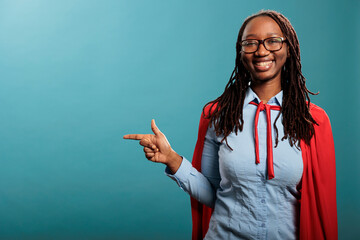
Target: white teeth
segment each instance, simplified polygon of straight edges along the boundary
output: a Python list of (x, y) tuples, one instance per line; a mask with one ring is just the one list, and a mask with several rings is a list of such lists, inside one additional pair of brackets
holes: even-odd
[(271, 61), (268, 61), (264, 62), (256, 62), (255, 65), (262, 66), (267, 66), (271, 64), (273, 62)]

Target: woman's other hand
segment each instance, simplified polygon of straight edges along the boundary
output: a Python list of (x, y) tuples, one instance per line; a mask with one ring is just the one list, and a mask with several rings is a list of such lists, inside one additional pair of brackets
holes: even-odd
[(176, 172), (180, 166), (182, 161), (182, 157), (177, 154), (171, 147), (166, 137), (158, 128), (155, 123), (155, 119), (152, 119), (151, 124), (151, 128), (154, 134), (128, 134), (123, 136), (124, 139), (140, 140), (139, 144), (144, 147), (145, 157), (149, 160), (155, 162), (159, 162), (167, 165), (172, 172), (176, 174)]

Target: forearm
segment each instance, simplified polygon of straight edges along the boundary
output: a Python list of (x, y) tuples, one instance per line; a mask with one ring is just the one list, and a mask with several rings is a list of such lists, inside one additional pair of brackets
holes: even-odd
[(181, 163), (174, 175), (171, 173), (169, 168), (165, 169), (166, 174), (174, 180), (176, 181), (180, 188), (187, 192), (190, 196), (194, 198), (200, 202), (210, 207), (214, 207), (215, 202), (216, 198), (216, 191), (206, 177), (195, 169), (188, 160), (184, 158)]

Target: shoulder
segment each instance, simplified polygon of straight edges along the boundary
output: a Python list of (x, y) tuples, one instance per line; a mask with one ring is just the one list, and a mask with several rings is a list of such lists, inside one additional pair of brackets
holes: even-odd
[(329, 118), (325, 111), (325, 110), (318, 106), (313, 103), (310, 103), (310, 112), (312, 116), (317, 123), (319, 125), (329, 122)]
[(202, 117), (204, 117), (209, 118), (212, 114), (216, 108), (218, 104), (217, 102), (210, 102), (208, 103), (204, 106), (203, 111)]
[(199, 132), (203, 133), (204, 137), (206, 133), (206, 131), (208, 128), (211, 118), (212, 115), (217, 106), (217, 102), (209, 102), (203, 107), (202, 112), (200, 117)]

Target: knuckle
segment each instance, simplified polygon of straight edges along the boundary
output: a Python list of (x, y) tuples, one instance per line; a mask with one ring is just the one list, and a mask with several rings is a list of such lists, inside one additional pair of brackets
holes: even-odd
[(144, 139), (140, 141), (139, 144), (143, 146), (147, 146), (148, 142), (146, 139)]

